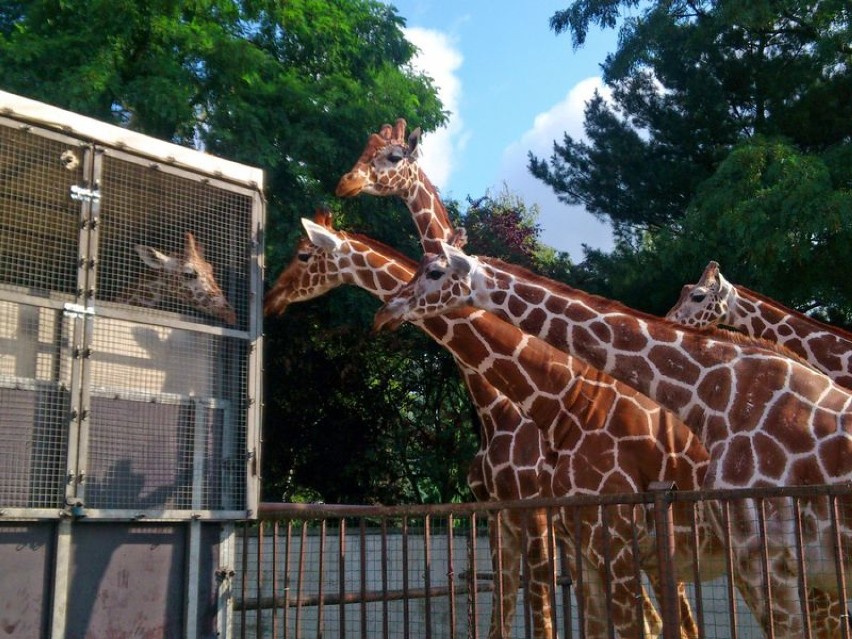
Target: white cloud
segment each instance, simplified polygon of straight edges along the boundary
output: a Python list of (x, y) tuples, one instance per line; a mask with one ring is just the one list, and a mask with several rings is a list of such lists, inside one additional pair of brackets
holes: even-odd
[(593, 97), (595, 89), (606, 98), (610, 95), (609, 89), (605, 87), (599, 77), (590, 77), (576, 84), (563, 99), (548, 110), (535, 116), (530, 129), (523, 133), (519, 139), (505, 148), (498, 176), (500, 187), (505, 183), (511, 192), (520, 194), (528, 205), (538, 204), (540, 208), (539, 222), (543, 229), (541, 238), (543, 242), (560, 250), (568, 251), (575, 262), (583, 259), (582, 245), (586, 244), (594, 248), (610, 250), (613, 244), (610, 228), (585, 211), (582, 206), (570, 206), (559, 202), (552, 189), (529, 173), (527, 152), (531, 151), (540, 158), (547, 159), (551, 156), (554, 141), (561, 142), (566, 132), (576, 139), (584, 137), (583, 125), (585, 104)]
[(462, 84), (458, 74), (463, 61), (463, 57), (455, 41), (447, 33), (416, 27), (404, 29), (405, 37), (418, 48), (419, 52), (413, 61), (412, 66), (432, 78), (445, 110), (449, 111), (448, 123), (440, 129), (429, 133), (423, 144), (419, 163), (432, 182), (440, 189), (446, 185), (453, 170), (453, 158), (457, 158), (468, 137), (465, 131), (463, 120), (459, 112), (462, 90)]

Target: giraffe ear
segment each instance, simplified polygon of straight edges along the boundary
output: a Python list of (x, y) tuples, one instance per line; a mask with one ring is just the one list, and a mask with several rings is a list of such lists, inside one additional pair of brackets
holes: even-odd
[(338, 236), (331, 230), (306, 218), (302, 218), (302, 223), (308, 235), (311, 242), (316, 246), (322, 249), (330, 251), (336, 250), (341, 246), (342, 242)]
[(410, 159), (417, 159), (420, 154), (420, 148), (419, 143), (422, 132), (420, 127), (416, 127), (411, 133), (408, 138), (407, 152)]
[(450, 267), (461, 275), (466, 276), (473, 270), (473, 260), (461, 250), (452, 245), (445, 242), (441, 242), (441, 247)]
[(464, 227), (456, 227), (453, 231), (448, 240), (447, 243), (457, 248), (462, 249), (467, 244), (468, 240), (466, 230)]
[(144, 263), (148, 266), (153, 269), (159, 270), (164, 268), (169, 260), (168, 256), (149, 246), (145, 245), (135, 245), (134, 248)]

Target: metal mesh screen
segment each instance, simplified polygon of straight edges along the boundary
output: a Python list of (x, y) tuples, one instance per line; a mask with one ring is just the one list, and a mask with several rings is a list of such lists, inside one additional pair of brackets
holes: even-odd
[(0, 507), (61, 509), (69, 502), (89, 516), (125, 516), (117, 511), (185, 511), (179, 518), (201, 511), (244, 511), (249, 507), (247, 479), (249, 415), (254, 389), (248, 386), (258, 300), (251, 290), (260, 283), (256, 233), (262, 217), (255, 191), (189, 170), (154, 163), (133, 152), (118, 151), (0, 117), (0, 466)]
[(78, 234), (80, 218), (80, 204), (69, 197), (71, 186), (82, 183), (84, 151), (76, 141), (59, 136), (34, 135), (31, 129), (0, 119), (0, 285), (26, 287), (42, 295), (49, 291), (73, 294), (77, 287)]

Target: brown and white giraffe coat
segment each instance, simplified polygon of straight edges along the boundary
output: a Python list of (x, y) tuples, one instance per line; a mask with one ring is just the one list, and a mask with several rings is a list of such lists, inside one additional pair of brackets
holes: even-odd
[[(609, 492), (619, 493), (645, 491), (651, 481), (668, 480), (686, 488), (699, 486), (708, 456), (690, 429), (639, 393), (538, 340), (530, 338), (491, 315), (467, 309), (443, 317), (424, 320), (425, 331), (445, 343), (454, 336), (479, 335), (463, 343), (472, 345), (470, 352), (454, 342), (450, 349), (459, 359), (528, 410), (556, 455), (545, 494), (558, 495)], [(267, 312), (276, 312), (287, 302), (319, 294), (339, 279), (361, 285), (386, 299), (411, 276), (413, 264), (386, 247), (365, 237), (346, 234), (306, 221), (312, 247), (302, 241), (297, 256), (267, 296)], [(563, 518), (563, 529), (571, 535), (579, 534), (590, 574), (584, 577), (589, 637), (605, 632), (607, 616), (603, 607), (606, 564), (602, 537), (609, 534), (612, 556), (613, 619), (622, 636), (635, 636), (637, 625), (635, 595), (642, 589), (635, 582), (636, 569), (632, 555), (632, 534), (639, 534), (645, 565), (654, 566), (654, 551), (649, 544), (646, 517), (627, 505), (609, 513), (609, 526), (605, 530), (597, 510), (586, 518), (581, 532), (573, 530), (573, 517)], [(719, 551), (706, 526), (702, 529), (704, 568), (710, 570)], [(693, 559), (685, 514), (680, 520), (683, 537), (678, 547), (685, 565)], [(399, 280), (385, 283), (387, 274), (396, 272)], [(520, 363), (512, 353), (517, 349), (524, 354)], [(498, 336), (486, 332), (498, 326)], [(505, 337), (514, 342), (500, 342)]]
[(710, 261), (696, 285), (684, 285), (678, 301), (667, 314), (666, 318), (679, 324), (701, 329), (722, 325), (731, 327), (753, 337), (767, 339), (786, 347), (803, 358), (847, 389), (852, 389), (852, 334), (842, 329), (826, 324), (745, 287), (731, 284), (721, 273), (717, 262)]
[[(384, 312), (390, 317), (413, 319), (471, 304), (491, 312), (621, 380), (675, 412), (699, 434), (712, 460), (705, 479), (706, 488), (726, 488), (844, 483), (852, 481), (852, 395), (820, 373), (766, 343), (689, 330), (491, 258), (472, 258), (452, 246), (442, 245), (443, 254), (425, 257), (418, 275)], [(774, 628), (776, 636), (801, 637), (802, 613), (797, 586), (798, 570), (793, 557), (793, 523), (782, 517), (790, 508), (776, 503), (770, 509), (769, 558), (773, 616), (764, 605), (755, 501), (735, 503), (733, 532), (739, 572), (750, 592), (745, 596), (766, 631)], [(809, 585), (822, 595), (838, 591), (831, 539), (832, 533), (827, 501), (819, 498), (804, 503), (805, 554), (812, 567), (830, 567), (826, 572), (808, 572)], [(845, 523), (852, 512), (847, 500), (839, 500), (842, 539), (848, 548), (852, 533)], [(816, 630), (830, 636), (838, 621), (820, 619)]]

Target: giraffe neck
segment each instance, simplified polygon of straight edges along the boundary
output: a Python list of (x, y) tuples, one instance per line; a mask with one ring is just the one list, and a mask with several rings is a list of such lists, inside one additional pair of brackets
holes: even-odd
[(423, 249), (425, 253), (434, 253), (440, 250), (439, 241), (448, 241), (452, 235), (454, 230), (447, 211), (439, 195), (437, 190), (423, 171), (417, 166), (416, 177), (402, 197), (409, 210), (418, 232)]
[[(852, 450), (852, 395), (809, 367), (769, 347), (744, 338), (685, 329), (604, 298), (591, 295), (493, 259), (480, 258), (481, 267), (472, 272), (472, 303), (500, 315), (526, 332), (538, 336), (633, 387), (672, 411), (697, 432), (715, 460), (719, 461), (717, 485), (735, 487), (763, 481), (773, 483), (814, 483), (814, 478), (852, 477), (852, 464), (829, 459), (795, 465), (782, 462), (763, 467), (737, 465), (744, 455), (753, 460), (756, 451), (768, 447), (777, 449), (773, 456), (810, 451), (828, 433), (843, 431), (842, 442)], [(764, 440), (758, 430), (770, 435), (775, 441)]]
[(743, 331), (753, 337), (768, 339), (783, 345), (799, 355), (847, 389), (852, 389), (852, 334), (814, 319), (796, 310), (788, 308), (769, 298), (744, 287), (731, 285), (727, 295), (728, 309), (722, 323)]
[[(510, 400), (485, 380), (483, 376), (471, 368), (459, 366), (463, 380), (470, 394), (482, 427), (480, 447), (469, 472), (469, 483), (478, 499), (484, 496), (478, 485), (483, 483), (488, 493), (486, 498), (506, 500), (536, 497), (541, 494), (541, 487), (550, 471), (547, 465), (550, 454), (545, 448), (535, 424)], [(413, 261), (366, 237), (350, 236), (347, 244), (349, 248), (345, 253), (334, 252), (335, 266), (345, 282), (359, 287), (385, 302), (410, 280), (417, 266)], [(447, 318), (437, 317), (424, 320), (419, 327), (437, 342), (447, 330)], [(522, 438), (526, 443), (522, 446), (515, 446), (513, 442)], [(503, 458), (506, 452), (514, 449), (510, 460)], [(494, 442), (507, 443), (504, 447)]]

